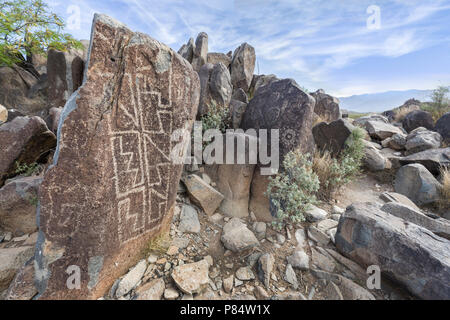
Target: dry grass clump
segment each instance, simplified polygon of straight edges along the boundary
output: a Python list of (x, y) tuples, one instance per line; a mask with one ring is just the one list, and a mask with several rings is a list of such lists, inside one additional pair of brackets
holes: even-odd
[(316, 150), (316, 151), (312, 160), (312, 168), (314, 172), (318, 177), (320, 184), (320, 189), (318, 192), (318, 198), (325, 200), (331, 200), (334, 193), (338, 191), (343, 186), (356, 178), (360, 171), (362, 164), (362, 160), (364, 155), (363, 132), (359, 127), (353, 131), (348, 139), (347, 139), (345, 148), (337, 158), (334, 158), (328, 150)]
[(441, 182), (442, 186), (440, 190), (441, 195), (440, 206), (443, 209), (449, 209), (450, 207), (450, 168), (446, 168), (442, 167), (440, 171), (441, 177)]
[(318, 177), (320, 182), (319, 198), (329, 198), (334, 191), (333, 185), (328, 182), (332, 180), (331, 177), (336, 175), (335, 171), (332, 169), (333, 165), (333, 159), (329, 151), (316, 150), (313, 159), (312, 164), (313, 162), (312, 168)]
[(411, 106), (402, 107), (395, 110), (395, 121), (398, 122), (402, 122), (403, 120), (406, 116), (407, 115), (412, 112), (420, 109), (418, 106), (414, 105), (409, 105)]
[(171, 238), (169, 234), (169, 232), (163, 232), (151, 240), (150, 240), (148, 244), (143, 251), (143, 255), (145, 259), (147, 257), (152, 253), (154, 253), (160, 255), (166, 252), (167, 252), (168, 249), (171, 243)]

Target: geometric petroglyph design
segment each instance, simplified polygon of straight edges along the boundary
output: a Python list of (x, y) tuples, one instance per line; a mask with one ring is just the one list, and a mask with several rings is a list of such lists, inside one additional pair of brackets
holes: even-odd
[(114, 116), (115, 122), (110, 132), (110, 144), (112, 149), (114, 173), (114, 180), (117, 205), (118, 233), (120, 244), (123, 244), (157, 228), (168, 207), (169, 184), (173, 165), (170, 160), (170, 152), (172, 148), (171, 135), (173, 127), (173, 114), (171, 110), (171, 68), (169, 72), (169, 84), (164, 92), (154, 90), (148, 77), (139, 73), (139, 68), (136, 73), (124, 75), (121, 92), (119, 96), (118, 107)]

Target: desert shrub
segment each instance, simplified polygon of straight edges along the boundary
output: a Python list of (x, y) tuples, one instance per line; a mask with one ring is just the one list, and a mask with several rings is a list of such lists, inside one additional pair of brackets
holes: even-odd
[(362, 141), (364, 136), (362, 129), (356, 128), (350, 135), (345, 144), (345, 148), (337, 158), (332, 157), (328, 151), (324, 150), (317, 150), (314, 155), (312, 163), (312, 167), (320, 182), (320, 189), (318, 193), (319, 197), (325, 200), (331, 199), (332, 195), (344, 185), (351, 181), (360, 173), (360, 169), (362, 164), (362, 160), (364, 156), (364, 145)]
[(38, 54), (45, 55), (48, 49), (65, 50), (72, 47), (77, 48), (82, 48), (82, 44), (67, 33), (63, 33), (64, 23), (60, 17), (49, 11), (48, 5), (42, 0), (13, 0), (9, 1), (0, 1), (0, 65), (9, 65), (17, 64), (28, 70), (33, 69), (31, 58), (33, 54)]
[(434, 122), (437, 122), (445, 113), (450, 112), (450, 105), (446, 106), (440, 107), (435, 104), (431, 103), (424, 103), (421, 105), (421, 109), (430, 113), (431, 113), (432, 117)]
[[(213, 99), (208, 107), (208, 112), (201, 117), (202, 127), (202, 134), (204, 135), (206, 131), (212, 129), (216, 129), (223, 133), (226, 133), (226, 130), (231, 128), (231, 119), (230, 112), (228, 107), (219, 107)], [(204, 147), (211, 141), (204, 141), (203, 146)]]
[(440, 109), (447, 107), (450, 103), (450, 101), (448, 97), (449, 91), (450, 93), (450, 87), (440, 86), (433, 90), (431, 94), (432, 104), (433, 104), (435, 108)]
[(440, 189), (441, 199), (439, 204), (442, 209), (449, 209), (450, 207), (450, 169), (442, 167), (440, 170), (441, 180), (441, 185), (442, 185)]
[(208, 112), (202, 116), (201, 121), (202, 121), (203, 133), (210, 129), (217, 129), (223, 133), (230, 128), (230, 112), (228, 107), (222, 107), (218, 106), (216, 102), (213, 99), (208, 107)]
[(440, 86), (433, 90), (430, 96), (432, 102), (425, 102), (420, 106), (422, 110), (429, 112), (432, 116), (435, 122), (441, 118), (445, 113), (450, 112), (450, 100), (448, 96), (450, 89), (449, 87)]
[(40, 171), (41, 167), (39, 164), (35, 163), (33, 163), (29, 165), (25, 163), (23, 164), (16, 162), (15, 164), (15, 168), (16, 168), (14, 173), (17, 175), (23, 175), (27, 177), (37, 174)]
[(284, 158), (282, 171), (274, 178), (269, 178), (270, 182), (266, 193), (269, 197), (271, 202), (271, 206), (276, 210), (276, 218), (273, 223), (274, 227), (279, 229), (283, 227), (289, 220), (294, 223), (305, 221), (304, 214), (316, 201), (315, 193), (319, 190), (320, 185), (319, 180), (312, 168), (312, 162), (308, 158), (311, 156), (308, 154), (304, 155), (299, 151), (291, 151)]

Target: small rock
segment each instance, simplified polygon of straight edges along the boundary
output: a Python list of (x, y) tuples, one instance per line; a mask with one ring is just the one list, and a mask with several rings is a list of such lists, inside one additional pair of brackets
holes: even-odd
[(280, 243), (282, 245), (284, 244), (286, 240), (284, 236), (280, 234), (278, 234), (276, 235), (278, 243)]
[(209, 221), (216, 224), (220, 224), (222, 222), (223, 218), (223, 216), (219, 213), (215, 213), (215, 214), (210, 217), (209, 216)]
[(297, 277), (293, 269), (291, 264), (288, 264), (286, 268), (285, 275), (285, 280), (292, 285), (292, 286), (296, 291), (298, 288), (298, 282)]
[(163, 279), (159, 278), (151, 281), (148, 283), (140, 287), (136, 290), (136, 296), (137, 294), (136, 300), (161, 300), (165, 290), (165, 284)]
[(336, 221), (339, 222), (340, 218), (341, 218), (341, 214), (332, 214), (331, 216), (331, 220), (332, 219)]
[(334, 245), (335, 243), (335, 237), (337, 232), (337, 228), (334, 228), (329, 230), (328, 229), (327, 233), (330, 237), (332, 242), (333, 242)]
[(341, 215), (345, 213), (345, 209), (340, 208), (339, 206), (333, 205), (332, 210), (332, 214), (337, 214)]
[(175, 237), (172, 241), (172, 246), (174, 246), (180, 249), (184, 249), (188, 247), (190, 240), (191, 239), (180, 237)]
[(330, 237), (324, 233), (324, 232), (313, 226), (310, 226), (308, 230), (308, 235), (310, 239), (311, 239), (317, 243), (325, 246), (326, 245), (331, 241)]
[(255, 231), (257, 239), (260, 240), (264, 239), (266, 235), (266, 231), (267, 227), (266, 223), (262, 222), (255, 222), (253, 225), (253, 230)]
[(247, 281), (255, 279), (255, 277), (252, 271), (249, 267), (240, 267), (236, 272), (236, 278), (243, 281)]
[(234, 276), (232, 275), (229, 277), (224, 279), (223, 282), (223, 287), (225, 292), (227, 293), (231, 293), (232, 288), (233, 290)]
[(302, 247), (303, 249), (306, 243), (306, 235), (304, 229), (297, 229), (295, 233), (295, 237), (297, 241), (297, 248), (301, 249)]
[(255, 289), (255, 294), (259, 301), (260, 300), (265, 300), (269, 298), (269, 294), (267, 292), (264, 288), (260, 286), (256, 286)]
[(214, 264), (213, 258), (209, 255), (207, 256), (205, 256), (204, 259), (205, 260), (208, 262), (209, 267), (212, 267)]
[(209, 278), (208, 273), (209, 265), (206, 260), (201, 260), (201, 261), (194, 263), (187, 264), (176, 267), (172, 273), (172, 278), (181, 291), (188, 294), (199, 293), (209, 282)]
[(172, 256), (178, 254), (179, 250), (179, 248), (175, 246), (170, 246), (168, 250), (167, 251), (167, 255)]
[(180, 223), (178, 228), (180, 232), (193, 233), (199, 233), (201, 229), (200, 223), (198, 218), (197, 211), (192, 206), (184, 205), (180, 215)]
[(183, 181), (187, 187), (190, 198), (193, 202), (204, 210), (207, 215), (212, 215), (220, 205), (224, 198), (224, 196), (196, 175), (188, 175)]
[(173, 288), (166, 288), (164, 292), (164, 298), (168, 300), (174, 300), (178, 298), (179, 296), (179, 295), (178, 291)]
[(266, 288), (269, 288), (272, 271), (275, 263), (275, 259), (273, 255), (269, 253), (267, 253), (262, 255), (259, 259), (258, 271), (258, 275), (260, 280), (264, 284)]
[(315, 206), (312, 206), (312, 208), (306, 212), (306, 219), (310, 222), (312, 223), (320, 221), (326, 218), (328, 214), (327, 213), (327, 212)]
[(239, 287), (239, 286), (243, 285), (243, 281), (240, 280), (236, 278), (233, 280), (235, 280), (234, 283), (235, 287)]
[(312, 257), (312, 265), (317, 267), (322, 270), (329, 272), (333, 272), (336, 266), (333, 260), (329, 258), (323, 254), (319, 253), (315, 248), (311, 248)]
[(291, 256), (287, 257), (287, 262), (293, 267), (302, 270), (308, 270), (309, 268), (309, 256), (303, 251), (299, 251), (299, 250), (294, 252)]
[(330, 229), (337, 227), (338, 223), (337, 221), (330, 219), (326, 219), (318, 223), (317, 228), (322, 231), (325, 232), (329, 230)]
[(255, 236), (239, 218), (233, 218), (224, 226), (222, 235), (221, 240), (226, 248), (234, 252), (240, 252), (244, 250), (252, 248), (260, 244)]
[(147, 268), (146, 260), (141, 260), (138, 264), (129, 271), (120, 282), (116, 291), (116, 297), (119, 298), (125, 295), (131, 291), (139, 282), (143, 276)]

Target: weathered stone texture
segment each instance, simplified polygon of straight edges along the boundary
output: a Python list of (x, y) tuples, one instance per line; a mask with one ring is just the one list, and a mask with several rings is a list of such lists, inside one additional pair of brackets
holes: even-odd
[[(58, 133), (58, 143), (53, 166), (46, 172), (40, 192), (40, 211), (38, 216), (40, 227), (35, 266), (40, 299), (95, 299), (103, 295), (117, 278), (122, 275), (139, 260), (142, 248), (171, 221), (182, 165), (175, 165), (170, 158), (171, 149), (181, 141), (171, 141), (171, 134), (178, 129), (191, 130), (198, 106), (200, 86), (198, 76), (186, 60), (163, 44), (143, 34), (134, 33), (125, 26), (104, 15), (95, 15), (85, 81), (77, 93), (71, 96), (62, 113)], [(81, 290), (68, 290), (66, 285), (67, 275), (66, 270), (72, 264), (81, 268)]]

